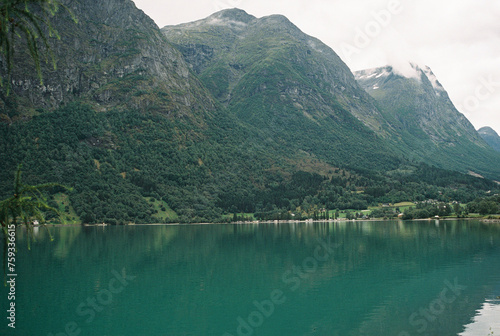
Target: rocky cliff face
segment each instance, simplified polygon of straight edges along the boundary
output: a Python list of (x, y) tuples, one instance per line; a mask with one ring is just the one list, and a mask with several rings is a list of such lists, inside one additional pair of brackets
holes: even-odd
[(43, 85), (36, 77), (29, 59), (24, 58), (20, 43), (16, 55), (12, 86), (13, 92), (6, 100), (3, 109), (11, 117), (38, 109), (53, 109), (72, 100), (80, 99), (90, 103), (96, 108), (103, 111), (113, 108), (133, 108), (158, 111), (164, 114), (171, 114), (179, 116), (189, 116), (194, 113), (204, 113), (213, 109), (213, 102), (205, 90), (192, 75), (181, 54), (167, 42), (153, 21), (141, 11), (129, 0), (64, 0), (65, 5), (74, 13), (79, 23), (75, 23), (67, 13), (60, 11), (52, 21), (61, 36), (61, 40), (50, 39), (57, 64), (56, 71), (49, 65), (43, 65)]

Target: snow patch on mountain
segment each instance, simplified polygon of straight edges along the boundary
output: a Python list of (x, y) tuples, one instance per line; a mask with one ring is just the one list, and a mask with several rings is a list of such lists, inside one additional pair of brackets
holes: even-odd
[(356, 71), (354, 74), (356, 80), (365, 80), (375, 78), (379, 78), (388, 76), (391, 72), (389, 68), (387, 67), (380, 67), (382, 68), (365, 69), (367, 70)]

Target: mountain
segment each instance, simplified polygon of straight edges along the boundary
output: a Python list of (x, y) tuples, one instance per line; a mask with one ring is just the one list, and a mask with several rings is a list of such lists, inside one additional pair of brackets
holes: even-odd
[(500, 155), (492, 150), (483, 140), (466, 117), (455, 108), (447, 93), (429, 67), (422, 67), (412, 64), (410, 72), (406, 70), (404, 74), (389, 66), (355, 72), (356, 80), (377, 102), (379, 108), (384, 118), (396, 132), (392, 135), (392, 143), (403, 151), (407, 157), (414, 160), (423, 161), (443, 168), (478, 174), (497, 179), (500, 177)]
[(398, 154), (402, 151), (392, 142), (395, 131), (375, 104), (375, 100), (359, 86), (351, 72), (330, 48), (303, 33), (283, 16), (272, 16), (258, 19), (239, 10), (222, 11), (195, 23), (161, 29), (129, 0), (63, 0), (78, 19), (78, 24), (61, 11), (52, 21), (62, 38), (50, 40), (57, 64), (55, 71), (50, 65), (43, 65), (43, 85), (39, 81), (21, 43), (17, 45), (11, 95), (0, 89), (0, 157), (8, 159), (0, 160), (0, 199), (12, 194), (12, 177), (18, 165), (22, 164), (23, 180), (30, 185), (50, 181), (68, 185), (72, 190), (56, 188), (47, 196), (51, 205), (60, 209), (70, 223), (126, 223), (226, 221), (230, 218), (241, 218), (241, 213), (255, 213), (257, 218), (276, 219), (319, 217), (327, 209), (366, 209), (368, 205), (428, 199), (470, 201), (495, 187), (493, 182), (405, 160)]
[[(92, 223), (105, 221), (109, 223), (171, 221), (179, 218), (184, 221), (214, 220), (220, 216), (220, 193), (239, 187), (259, 188), (267, 180), (260, 177), (263, 171), (287, 159), (273, 156), (261, 147), (266, 141), (257, 142), (254, 136), (221, 106), (191, 71), (180, 52), (168, 42), (153, 21), (128, 0), (67, 0), (66, 4), (78, 19), (78, 24), (62, 11), (51, 20), (62, 38), (50, 40), (57, 64), (56, 71), (49, 65), (43, 65), (43, 86), (39, 81), (28, 58), (23, 57), (23, 45), (19, 44), (14, 62), (12, 91), (8, 97), (2, 89), (0, 109), (0, 156), (10, 160), (1, 160), (0, 179), (0, 196), (9, 195), (13, 174), (18, 164), (22, 164), (25, 183), (58, 182), (74, 188), (72, 192), (54, 196), (54, 202), (72, 218)], [(237, 203), (234, 193), (231, 198)]]
[(490, 127), (483, 127), (478, 130), (479, 135), (483, 138), (483, 140), (487, 143), (495, 150), (499, 152), (500, 152), (500, 136)]
[(351, 166), (378, 168), (392, 168), (398, 161), (395, 154), (382, 138), (388, 132), (384, 127), (383, 118), (371, 99), (356, 82), (351, 72), (333, 50), (318, 40), (303, 33), (284, 16), (278, 15), (256, 18), (239, 9), (228, 9), (216, 13), (204, 19), (190, 23), (161, 28), (165, 35), (182, 53), (191, 67), (215, 98), (242, 122), (258, 129), (263, 137), (273, 139), (287, 150), (284, 154), (300, 152), (314, 156), (336, 166)]

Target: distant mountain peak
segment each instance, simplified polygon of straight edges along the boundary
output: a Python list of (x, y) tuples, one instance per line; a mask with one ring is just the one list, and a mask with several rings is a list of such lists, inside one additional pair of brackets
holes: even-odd
[[(390, 75), (394, 75), (409, 79), (417, 80), (420, 84), (425, 77), (432, 86), (437, 96), (439, 96), (446, 91), (436, 77), (429, 66), (421, 66), (411, 62), (395, 65), (388, 65), (381, 67), (357, 71), (354, 73), (356, 80), (381, 79), (389, 76)], [(375, 82), (372, 89), (375, 90), (379, 88), (378, 84)]]
[(164, 32), (169, 31), (173, 29), (199, 29), (199, 27), (216, 26), (224, 27), (228, 27), (234, 30), (239, 31), (246, 28), (252, 21), (257, 20), (257, 18), (249, 14), (243, 10), (236, 8), (226, 9), (217, 12), (213, 14), (206, 18), (199, 20), (191, 22), (184, 23), (179, 25), (168, 25), (160, 29)]
[(479, 134), (485, 141), (489, 145), (495, 150), (499, 152), (500, 152), (500, 137), (496, 131), (490, 127), (486, 126), (481, 128), (478, 131)]
[(245, 26), (252, 21), (257, 18), (249, 14), (243, 10), (236, 8), (230, 9), (225, 9), (215, 13), (210, 16), (206, 19), (207, 23), (214, 25), (222, 25), (241, 26)]
[(477, 131), (481, 134), (487, 134), (492, 135), (499, 136), (497, 132), (492, 128), (488, 126), (486, 126), (481, 128)]
[(261, 18), (262, 21), (266, 21), (275, 24), (292, 24), (292, 23), (286, 16), (279, 14), (271, 14), (273, 15), (266, 16)]

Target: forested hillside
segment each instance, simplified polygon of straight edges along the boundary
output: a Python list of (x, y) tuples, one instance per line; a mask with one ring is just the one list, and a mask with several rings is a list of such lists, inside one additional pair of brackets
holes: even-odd
[[(86, 223), (104, 222), (108, 223), (190, 221), (219, 221), (224, 213), (257, 212), (267, 219), (277, 214), (297, 213), (307, 217), (322, 209), (364, 209), (373, 204), (432, 199), (446, 201), (457, 200), (468, 203), (497, 186), (487, 180), (441, 170), (424, 165), (403, 167), (386, 172), (363, 169), (333, 167), (314, 159), (303, 159), (300, 166), (284, 157), (269, 144), (261, 145), (243, 128), (239, 129), (239, 139), (234, 136), (234, 128), (217, 128), (217, 133), (207, 132), (201, 138), (193, 134), (192, 138), (181, 135), (189, 134), (182, 124), (167, 120), (164, 116), (127, 111), (96, 112), (87, 105), (71, 104), (63, 108), (34, 117), (28, 121), (0, 125), (1, 152), (10, 156), (8, 162), (3, 163), (2, 178), (2, 191), (10, 191), (11, 177), (15, 169), (15, 163), (24, 162), (25, 181), (32, 184), (51, 180), (73, 187), (66, 204), (58, 204), (68, 215), (73, 213)], [(216, 122), (219, 126), (225, 120), (220, 115)], [(234, 127), (233, 121), (228, 119), (225, 124)], [(66, 191), (55, 189), (55, 195)]]

